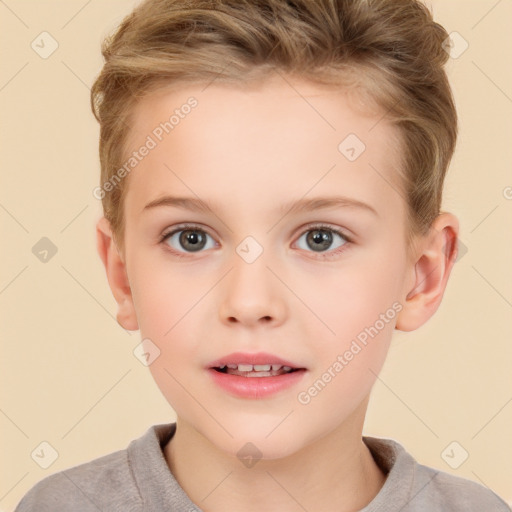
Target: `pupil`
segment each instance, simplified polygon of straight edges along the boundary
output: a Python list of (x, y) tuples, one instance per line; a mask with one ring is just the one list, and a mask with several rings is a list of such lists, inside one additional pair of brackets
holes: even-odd
[[(197, 251), (203, 248), (205, 244), (205, 237), (197, 231), (186, 230), (182, 232), (180, 239), (181, 245), (185, 248), (192, 249), (193, 251)], [(192, 244), (189, 247), (188, 244)]]
[[(309, 241), (315, 242), (312, 245), (312, 250), (319, 251), (324, 249), (328, 249), (332, 242), (332, 234), (325, 230), (313, 230), (308, 237)], [(315, 248), (315, 244), (322, 244), (320, 248), (316, 247)]]

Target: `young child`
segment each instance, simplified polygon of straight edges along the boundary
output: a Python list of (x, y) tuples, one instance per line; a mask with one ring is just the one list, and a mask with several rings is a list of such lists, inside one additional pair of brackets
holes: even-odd
[(91, 91), (92, 108), (100, 124), (101, 182), (94, 195), (102, 200), (104, 215), (97, 224), (98, 248), (118, 309), (117, 320), (125, 330), (140, 330), (144, 358), (159, 388), (177, 415), (176, 423), (155, 425), (124, 449), (46, 477), (27, 493), (15, 511), (190, 511), (363, 512), (507, 511), (506, 503), (482, 485), (420, 464), (395, 440), (361, 435), (370, 393), (385, 360), (394, 329), (411, 332), (426, 322), (439, 307), (457, 252), (458, 221), (452, 214), (440, 211), (444, 176), (456, 145), (457, 115), (444, 68), (448, 55), (442, 46), (448, 35), (423, 4), (413, 0), (146, 0), (135, 8), (103, 46), (105, 64)]

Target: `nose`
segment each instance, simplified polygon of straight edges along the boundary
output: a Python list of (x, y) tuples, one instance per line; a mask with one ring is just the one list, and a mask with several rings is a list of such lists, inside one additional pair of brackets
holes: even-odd
[(260, 324), (277, 326), (285, 320), (287, 309), (285, 297), (286, 289), (267, 266), (262, 254), (255, 262), (248, 263), (236, 255), (233, 259), (233, 266), (221, 285), (221, 297), (219, 311), (221, 321), (228, 324), (239, 323), (248, 327), (254, 327)]

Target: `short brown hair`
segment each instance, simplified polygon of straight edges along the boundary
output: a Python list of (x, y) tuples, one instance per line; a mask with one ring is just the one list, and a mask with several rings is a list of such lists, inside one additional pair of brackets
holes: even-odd
[[(408, 234), (425, 233), (440, 212), (444, 177), (456, 145), (457, 131), (457, 116), (452, 94), (444, 68), (448, 55), (443, 44), (448, 35), (444, 28), (433, 20), (431, 12), (419, 0), (145, 0), (126, 16), (114, 34), (105, 38), (101, 46), (105, 63), (91, 90), (91, 108), (100, 125), (99, 151), (101, 168), (101, 183), (109, 182), (124, 161), (130, 116), (136, 103), (147, 94), (161, 87), (182, 83), (203, 83), (213, 80), (239, 84), (263, 78), (276, 69), (312, 82), (342, 86), (359, 85), (357, 89), (384, 112), (387, 120), (399, 128), (401, 147), (401, 185), (409, 213)], [(123, 199), (128, 180), (122, 180), (107, 193), (102, 193), (103, 212), (111, 225), (117, 245), (124, 248)]]

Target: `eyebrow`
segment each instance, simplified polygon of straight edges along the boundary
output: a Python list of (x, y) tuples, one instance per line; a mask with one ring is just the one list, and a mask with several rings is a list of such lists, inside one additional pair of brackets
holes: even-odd
[[(379, 217), (377, 212), (371, 205), (355, 199), (343, 196), (326, 196), (307, 199), (301, 199), (297, 201), (282, 205), (279, 209), (280, 213), (295, 214), (322, 209), (337, 207), (342, 207), (355, 208), (369, 212)], [(172, 207), (185, 209), (202, 213), (215, 211), (215, 206), (199, 199), (188, 197), (179, 197), (167, 195), (149, 202), (143, 209), (143, 212), (160, 207)]]

